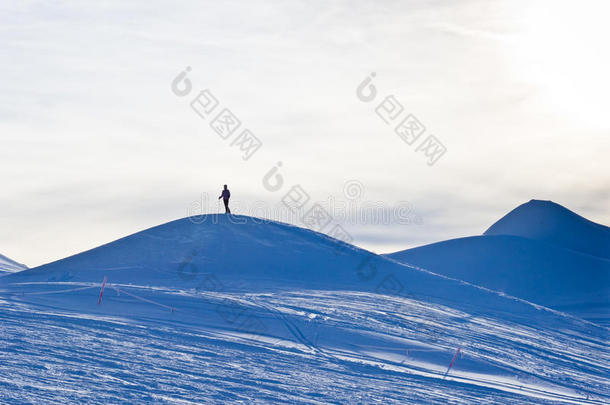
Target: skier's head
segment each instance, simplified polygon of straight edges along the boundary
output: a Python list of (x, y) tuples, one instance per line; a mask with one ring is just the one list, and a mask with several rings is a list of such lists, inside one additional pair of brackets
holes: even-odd
[(225, 183), (224, 187), (225, 191), (227, 189), (227, 185)]

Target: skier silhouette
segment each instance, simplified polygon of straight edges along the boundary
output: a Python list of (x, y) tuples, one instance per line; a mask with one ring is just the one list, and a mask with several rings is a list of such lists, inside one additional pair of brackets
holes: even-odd
[(228, 189), (226, 184), (225, 184), (220, 196), (219, 196), (218, 200), (222, 198), (224, 203), (225, 209), (225, 214), (230, 214), (231, 212), (228, 205), (230, 196), (230, 192)]

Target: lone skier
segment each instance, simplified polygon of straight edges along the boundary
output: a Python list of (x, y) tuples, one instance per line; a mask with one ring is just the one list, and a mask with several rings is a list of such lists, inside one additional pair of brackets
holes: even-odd
[(222, 198), (224, 203), (225, 209), (225, 214), (230, 214), (231, 212), (228, 205), (230, 197), (230, 192), (228, 189), (226, 184), (225, 184), (220, 196), (219, 196), (218, 200)]

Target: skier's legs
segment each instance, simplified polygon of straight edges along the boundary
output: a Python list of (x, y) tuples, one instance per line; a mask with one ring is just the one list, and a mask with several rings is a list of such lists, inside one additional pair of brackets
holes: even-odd
[(223, 199), (223, 200), (225, 207), (225, 211), (226, 215), (228, 213), (230, 214), (231, 212), (228, 205), (229, 200), (227, 199)]

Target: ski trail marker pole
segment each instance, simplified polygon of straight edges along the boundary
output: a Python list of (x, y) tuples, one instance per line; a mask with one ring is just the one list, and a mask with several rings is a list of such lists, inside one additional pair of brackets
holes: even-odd
[(98, 305), (101, 304), (102, 297), (104, 289), (107, 279), (107, 278), (105, 275), (102, 283), (99, 297), (98, 301)]
[(458, 347), (458, 348), (444, 376), (443, 379), (447, 376), (458, 355), (460, 351), (461, 347)]

